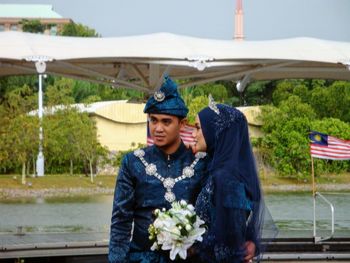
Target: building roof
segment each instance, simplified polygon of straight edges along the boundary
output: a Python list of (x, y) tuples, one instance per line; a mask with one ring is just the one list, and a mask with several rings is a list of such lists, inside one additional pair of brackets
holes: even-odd
[(29, 4), (0, 4), (0, 17), (5, 18), (19, 18), (17, 17), (26, 18), (53, 18), (51, 19), (59, 18), (63, 18), (63, 17), (54, 11), (52, 5)]
[[(80, 103), (76, 104), (71, 104), (70, 107), (74, 108), (80, 112), (84, 112), (93, 115), (99, 116), (110, 120), (114, 122), (125, 123), (133, 123), (131, 124), (146, 123), (147, 121), (147, 115), (143, 113), (144, 103), (130, 103), (126, 100), (116, 100), (112, 101), (104, 101), (87, 104)], [(68, 106), (61, 105), (57, 105), (53, 107), (44, 107), (44, 115), (48, 115), (55, 114), (55, 112), (65, 109)], [(34, 116), (38, 114), (38, 110), (34, 110), (28, 113), (30, 116)]]

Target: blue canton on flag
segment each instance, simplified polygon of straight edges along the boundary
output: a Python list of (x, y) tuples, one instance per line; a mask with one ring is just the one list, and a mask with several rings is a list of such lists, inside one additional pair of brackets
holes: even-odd
[(328, 135), (314, 131), (309, 134), (309, 138), (311, 142), (311, 143), (326, 146), (328, 145)]

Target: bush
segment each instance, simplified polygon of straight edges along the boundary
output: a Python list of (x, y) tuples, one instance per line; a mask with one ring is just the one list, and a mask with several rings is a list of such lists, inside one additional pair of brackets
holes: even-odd
[[(264, 137), (254, 142), (255, 145), (264, 156), (263, 160), (276, 169), (280, 175), (300, 179), (305, 179), (309, 177), (311, 172), (311, 159), (309, 149), (309, 144), (308, 133), (313, 130), (328, 134), (338, 138), (350, 140), (350, 125), (347, 121), (350, 115), (349, 111), (350, 99), (350, 84), (347, 82), (333, 82), (327, 87), (325, 82), (311, 82), (309, 87), (306, 82), (294, 81), (283, 81), (278, 84), (273, 96), (274, 106), (270, 105), (262, 108), (262, 113), (263, 125), (262, 129), (265, 133)], [(314, 159), (315, 174), (330, 173), (338, 173), (345, 172), (350, 170), (350, 161), (337, 161)], [(330, 115), (338, 118), (330, 118)]]

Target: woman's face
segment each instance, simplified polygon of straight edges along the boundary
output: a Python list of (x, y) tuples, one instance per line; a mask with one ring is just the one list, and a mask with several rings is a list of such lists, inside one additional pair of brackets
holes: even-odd
[(207, 147), (205, 139), (202, 132), (200, 120), (197, 114), (195, 122), (195, 128), (192, 134), (195, 140), (194, 148), (194, 152), (205, 152), (207, 149)]

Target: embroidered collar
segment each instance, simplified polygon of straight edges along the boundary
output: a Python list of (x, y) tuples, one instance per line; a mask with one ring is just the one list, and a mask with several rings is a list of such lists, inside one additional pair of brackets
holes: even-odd
[(148, 163), (144, 158), (145, 154), (145, 150), (139, 149), (134, 151), (134, 155), (139, 158), (145, 167), (145, 171), (147, 175), (152, 176), (153, 176), (162, 182), (163, 186), (166, 190), (166, 192), (164, 196), (165, 200), (171, 203), (175, 201), (176, 197), (172, 190), (176, 183), (187, 178), (191, 178), (195, 173), (194, 168), (198, 161), (206, 156), (206, 153), (202, 152), (198, 152), (195, 156), (195, 159), (190, 166), (187, 166), (183, 168), (182, 173), (181, 175), (175, 178), (169, 177), (164, 177), (160, 174), (158, 173), (156, 165), (152, 163)]

